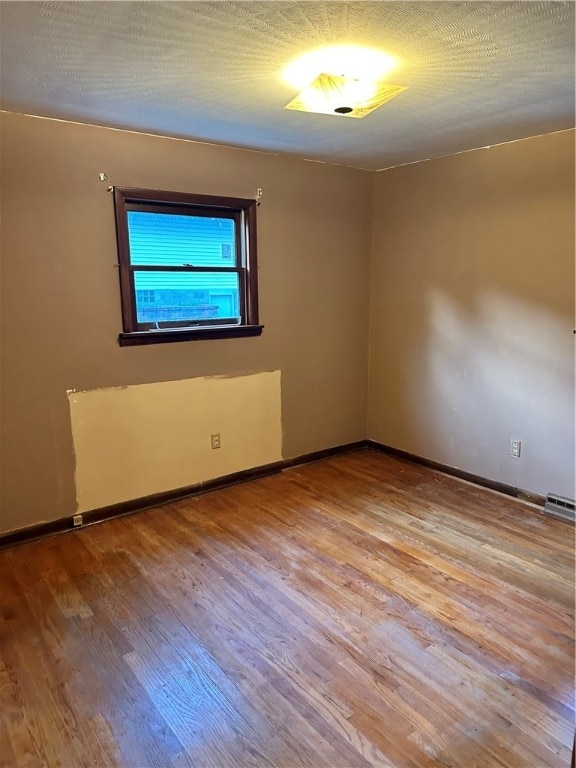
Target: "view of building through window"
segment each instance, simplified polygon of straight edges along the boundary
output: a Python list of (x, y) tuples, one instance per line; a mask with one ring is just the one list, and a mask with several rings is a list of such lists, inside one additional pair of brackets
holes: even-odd
[[(240, 287), (238, 272), (210, 272), (210, 267), (234, 267), (236, 260), (236, 241), (235, 222), (233, 218), (172, 214), (142, 211), (127, 211), (131, 261), (135, 268), (134, 281), (137, 321), (143, 324), (156, 324), (210, 320), (240, 321)], [(172, 268), (183, 266), (201, 268), (202, 271), (180, 272)], [(138, 270), (138, 266), (161, 268), (157, 271)]]

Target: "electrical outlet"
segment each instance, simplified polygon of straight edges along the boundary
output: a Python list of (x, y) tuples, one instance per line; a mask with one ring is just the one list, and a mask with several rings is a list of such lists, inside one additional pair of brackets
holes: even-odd
[(521, 455), (521, 440), (515, 439), (511, 439), (510, 444), (510, 455), (519, 459)]
[(73, 523), (74, 527), (78, 527), (83, 525), (83, 518), (82, 514), (77, 514), (73, 516)]
[(221, 446), (221, 438), (220, 433), (215, 433), (211, 434), (211, 448), (214, 449), (219, 449)]

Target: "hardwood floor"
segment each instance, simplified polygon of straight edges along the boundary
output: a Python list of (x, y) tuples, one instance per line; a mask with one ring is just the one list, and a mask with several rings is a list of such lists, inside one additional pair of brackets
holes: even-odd
[(560, 768), (569, 766), (574, 724), (574, 528), (567, 523), (545, 517), (528, 505), (423, 468), (365, 450), (0, 553), (2, 583), (0, 692), (2, 701), (1, 762), (3, 766), (191, 766), (195, 768), (417, 766)]

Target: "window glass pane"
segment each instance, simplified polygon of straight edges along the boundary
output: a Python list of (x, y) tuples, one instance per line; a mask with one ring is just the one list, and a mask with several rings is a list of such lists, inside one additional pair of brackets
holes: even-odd
[(184, 325), (221, 320), (240, 323), (240, 297), (238, 273), (186, 272), (136, 272), (134, 273), (137, 319), (138, 324), (149, 324), (168, 327), (178, 324)]
[(135, 265), (206, 266), (235, 266), (236, 255), (235, 242), (235, 221), (230, 218), (220, 218), (135, 211), (127, 211), (131, 263)]

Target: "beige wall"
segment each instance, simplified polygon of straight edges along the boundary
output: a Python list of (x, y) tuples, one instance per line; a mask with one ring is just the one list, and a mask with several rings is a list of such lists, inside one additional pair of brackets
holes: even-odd
[[(553, 491), (574, 498), (574, 132), (563, 132), (381, 172), (375, 175), (371, 296), (368, 435), (371, 439), (541, 495)], [(521, 459), (510, 456), (510, 438), (522, 439)]]
[[(193, 430), (190, 463), (147, 469), (145, 486), (161, 491), (220, 475), (224, 455), (207, 449), (208, 431), (221, 431), (224, 446), (234, 430), (231, 420), (213, 429), (204, 418), (206, 401), (217, 401), (216, 377), (225, 376), (241, 401), (246, 376), (277, 372), (281, 414), (270, 418), (267, 405), (250, 402), (257, 437), (283, 435), (282, 456), (290, 457), (367, 437), (496, 480), (542, 494), (552, 491), (574, 497), (574, 261), (574, 133), (566, 132), (373, 174), (291, 158), (3, 113), (2, 118), (2, 531), (70, 515), (81, 510), (147, 492), (135, 479), (110, 486), (105, 443), (98, 429), (99, 418), (110, 443), (127, 439), (135, 423), (113, 423), (110, 393), (134, 395), (127, 412), (140, 402), (141, 385), (152, 384), (159, 403), (170, 385), (181, 381), (186, 428), (171, 415), (159, 438), (164, 448), (187, 445), (187, 431)], [(116, 339), (121, 324), (112, 200), (97, 174), (105, 170), (111, 184), (249, 197), (260, 187), (265, 191), (258, 218), (261, 318), (266, 327), (262, 337), (120, 348)], [(237, 470), (273, 460), (278, 451), (269, 444), (260, 457), (233, 440), (234, 450), (226, 458)], [(67, 397), (67, 390), (86, 391), (91, 426), (80, 433)], [(520, 460), (508, 456), (511, 436), (524, 442)], [(200, 399), (187, 396), (205, 381), (209, 388)], [(372, 305), (368, 333), (368, 280)], [(162, 413), (154, 413), (158, 430)]]
[[(276, 371), (281, 373), (283, 457), (291, 457), (364, 438), (367, 365), (367, 309), (371, 203), (371, 173), (253, 152), (9, 114), (2, 114), (2, 531), (72, 515), (76, 509), (75, 464), (67, 390), (98, 390), (111, 387)], [(258, 241), (261, 321), (267, 326), (260, 338), (203, 341), (122, 348), (116, 343), (121, 324), (112, 198), (97, 176), (101, 170), (109, 174), (109, 184), (253, 198), (259, 186), (265, 192), (258, 213)], [(191, 460), (190, 483), (198, 476)], [(254, 459), (245, 456), (246, 468)]]

